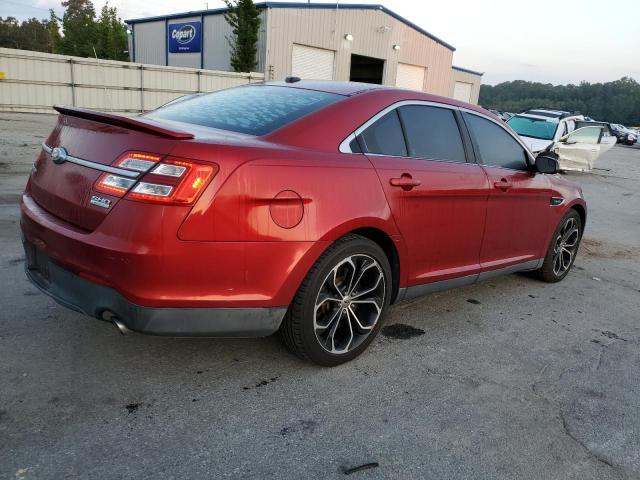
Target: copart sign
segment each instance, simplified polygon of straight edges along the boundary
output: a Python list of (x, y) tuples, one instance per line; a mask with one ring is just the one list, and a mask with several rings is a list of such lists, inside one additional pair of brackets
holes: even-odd
[(178, 53), (201, 52), (201, 21), (195, 21), (193, 22), (170, 24), (168, 26), (168, 35), (169, 53)]

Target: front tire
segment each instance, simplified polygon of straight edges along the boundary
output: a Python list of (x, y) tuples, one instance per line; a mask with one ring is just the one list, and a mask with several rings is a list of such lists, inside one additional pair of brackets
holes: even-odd
[(540, 279), (546, 282), (551, 283), (559, 282), (566, 277), (572, 267), (576, 257), (582, 235), (583, 228), (580, 216), (576, 210), (570, 209), (560, 222), (554, 233), (547, 251), (542, 267), (535, 272), (536, 276)]
[(281, 325), (280, 332), (285, 345), (298, 356), (323, 366), (335, 366), (351, 360), (364, 351), (380, 330), (383, 318), (390, 302), (392, 287), (390, 265), (385, 253), (375, 242), (357, 235), (350, 234), (337, 241), (320, 256), (303, 281)]

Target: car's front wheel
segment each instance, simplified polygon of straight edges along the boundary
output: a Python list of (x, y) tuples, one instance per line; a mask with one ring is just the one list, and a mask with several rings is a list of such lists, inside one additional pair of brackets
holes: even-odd
[(317, 260), (300, 287), (286, 315), (280, 330), (285, 344), (296, 354), (323, 366), (335, 366), (353, 359), (365, 350), (377, 334), (381, 326), (383, 316), (390, 302), (392, 286), (390, 265), (385, 253), (375, 242), (357, 235), (347, 235), (336, 242)]
[(544, 262), (541, 268), (535, 272), (538, 278), (544, 281), (552, 283), (560, 281), (568, 274), (574, 263), (582, 236), (582, 222), (579, 214), (575, 209), (571, 209), (561, 220), (555, 231), (545, 257)]

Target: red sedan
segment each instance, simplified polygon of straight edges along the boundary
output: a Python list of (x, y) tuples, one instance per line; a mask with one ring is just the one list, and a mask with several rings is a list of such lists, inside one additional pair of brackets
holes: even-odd
[(404, 299), (517, 271), (533, 271), (545, 282), (561, 281), (572, 267), (585, 223), (586, 207), (580, 187), (556, 175), (558, 162), (546, 155), (534, 158), (515, 133), (486, 110), (447, 98), (366, 84), (289, 80), (282, 82), (255, 84), (179, 100), (146, 115), (133, 118), (60, 106), (58, 123), (43, 145), (23, 195), (21, 223), (26, 254), (26, 273), (33, 283), (64, 306), (116, 324), (121, 330), (172, 336), (267, 336), (279, 330), (286, 344), (298, 355), (323, 365), (336, 365), (358, 356), (376, 336), (389, 305)]

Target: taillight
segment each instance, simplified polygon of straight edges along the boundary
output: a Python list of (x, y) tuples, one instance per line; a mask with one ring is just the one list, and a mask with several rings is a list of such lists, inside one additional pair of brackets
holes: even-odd
[(136, 182), (136, 180), (112, 174), (106, 173), (101, 175), (95, 185), (96, 190), (118, 197), (122, 197)]
[(161, 159), (161, 156), (154, 154), (139, 152), (127, 152), (119, 158), (115, 164), (115, 166), (141, 172), (146, 172)]
[(126, 152), (115, 162), (114, 167), (140, 172), (139, 178), (129, 178), (115, 173), (106, 173), (101, 175), (95, 185), (96, 190), (118, 197), (123, 197), (132, 200), (170, 204), (190, 204), (194, 202), (217, 172), (218, 166), (214, 164), (203, 164), (184, 159), (168, 157), (161, 162), (160, 155), (141, 152)]
[(214, 165), (196, 163), (191, 161), (169, 157), (159, 164), (143, 177), (127, 195), (128, 199), (162, 203), (183, 204), (192, 204), (217, 172), (218, 167)]

